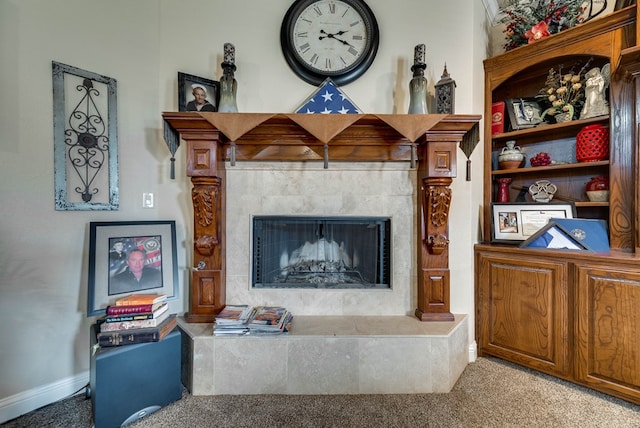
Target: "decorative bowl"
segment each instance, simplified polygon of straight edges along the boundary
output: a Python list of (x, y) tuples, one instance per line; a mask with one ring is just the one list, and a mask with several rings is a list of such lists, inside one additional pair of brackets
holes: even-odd
[(522, 163), (522, 160), (514, 160), (512, 161), (503, 161), (499, 162), (499, 168), (502, 169), (514, 169), (519, 168)]
[(594, 191), (586, 191), (588, 199), (592, 202), (607, 202), (609, 198), (609, 190), (596, 190)]

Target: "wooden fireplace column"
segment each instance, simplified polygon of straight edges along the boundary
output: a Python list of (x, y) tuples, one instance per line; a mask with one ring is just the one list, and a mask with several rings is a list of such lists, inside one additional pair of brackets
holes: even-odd
[(449, 305), (448, 215), (452, 196), (450, 186), (456, 175), (457, 146), (480, 120), (478, 115), (321, 115), (164, 112), (164, 122), (186, 142), (187, 176), (191, 177), (194, 220), (193, 242), (194, 246), (189, 306), (191, 310), (184, 316), (189, 323), (213, 322), (216, 314), (224, 307), (226, 294), (225, 237), (226, 187), (225, 162), (246, 161), (324, 161), (325, 165), (338, 161), (415, 161), (418, 177), (416, 201), (420, 217), (417, 243), (418, 299), (415, 315), (422, 321), (453, 321)]

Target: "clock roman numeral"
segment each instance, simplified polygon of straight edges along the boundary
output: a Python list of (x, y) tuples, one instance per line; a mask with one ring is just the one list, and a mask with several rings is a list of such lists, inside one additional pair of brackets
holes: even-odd
[(360, 24), (363, 21), (359, 20), (357, 21), (356, 21), (350, 24), (350, 27), (353, 27)]
[(321, 10), (318, 6), (314, 6), (313, 8), (314, 12), (318, 15), (316, 16), (320, 16), (322, 15), (322, 11)]
[(308, 32), (300, 32), (296, 34), (297, 39), (298, 38), (303, 38), (304, 36), (304, 38), (308, 37)]
[(328, 57), (325, 61), (325, 68), (327, 69), (331, 69), (331, 61)]
[(331, 14), (335, 14), (336, 10), (336, 6), (335, 3), (331, 2), (333, 3), (329, 3), (329, 11)]
[(356, 40), (358, 41), (363, 40), (363, 36), (361, 35), (354, 35), (352, 38), (352, 40)]
[(353, 56), (357, 56), (358, 55), (358, 51), (353, 47), (350, 47), (348, 50), (348, 52), (352, 54)]
[(303, 53), (307, 53), (305, 52), (309, 51), (310, 47), (309, 43), (306, 43), (298, 47), (298, 49)]
[(317, 62), (319, 58), (320, 57), (316, 54), (315, 54), (311, 57), (310, 62), (313, 63), (315, 65)]

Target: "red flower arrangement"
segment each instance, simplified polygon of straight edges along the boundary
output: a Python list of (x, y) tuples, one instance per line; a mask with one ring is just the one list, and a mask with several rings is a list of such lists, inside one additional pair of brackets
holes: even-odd
[(508, 51), (517, 47), (540, 40), (551, 35), (572, 27), (584, 21), (583, 14), (585, 10), (583, 3), (573, 0), (509, 0), (508, 4), (500, 11), (503, 15), (499, 22), (506, 25), (504, 31), (506, 42), (503, 48)]

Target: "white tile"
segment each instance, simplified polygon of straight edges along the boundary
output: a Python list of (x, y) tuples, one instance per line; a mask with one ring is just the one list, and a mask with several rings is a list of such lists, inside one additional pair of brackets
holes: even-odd
[(286, 366), (287, 344), (287, 339), (268, 337), (215, 337), (215, 357), (214, 362), (215, 394), (282, 394), (286, 392), (287, 384), (287, 370)]
[(353, 394), (358, 392), (358, 344), (356, 338), (343, 337), (339, 338), (304, 338), (290, 337), (289, 342), (288, 369), (289, 383), (287, 389), (287, 394)]

